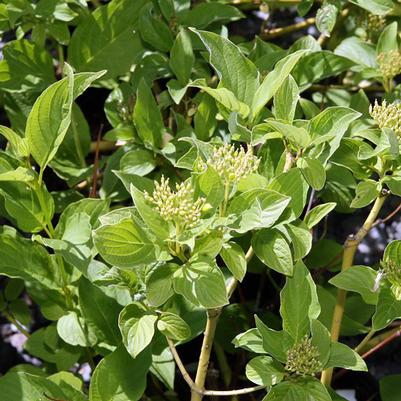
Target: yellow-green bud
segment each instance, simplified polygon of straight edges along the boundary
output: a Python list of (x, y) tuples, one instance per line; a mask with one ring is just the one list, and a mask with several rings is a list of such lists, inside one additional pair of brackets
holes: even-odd
[(391, 50), (391, 51), (379, 53), (377, 57), (377, 62), (380, 70), (382, 74), (385, 78), (391, 79), (401, 73), (401, 52), (398, 50)]
[(389, 128), (393, 130), (397, 135), (401, 136), (401, 103), (394, 102), (388, 105), (385, 99), (380, 106), (376, 99), (374, 106), (371, 105), (369, 110), (372, 117), (380, 128)]
[(310, 375), (314, 375), (318, 372), (322, 370), (322, 365), (319, 359), (319, 351), (316, 346), (312, 345), (311, 339), (306, 336), (300, 341), (296, 344), (290, 349), (287, 352), (287, 361), (285, 367), (286, 370), (291, 373), (302, 376)]
[(256, 156), (254, 156), (251, 147), (246, 151), (241, 146), (238, 150), (232, 145), (226, 144), (222, 146), (214, 148), (212, 156), (206, 162), (206, 164), (214, 168), (223, 180), (227, 183), (235, 184), (252, 173), (257, 171), (260, 161)]
[(166, 221), (172, 221), (180, 225), (181, 229), (192, 228), (197, 225), (200, 220), (202, 210), (205, 204), (205, 199), (201, 198), (194, 200), (194, 191), (190, 182), (184, 182), (180, 184), (176, 184), (176, 191), (172, 190), (169, 185), (169, 179), (162, 176), (160, 183), (155, 182), (155, 188), (151, 197), (145, 190), (144, 194), (145, 198), (148, 202), (152, 203), (162, 218)]

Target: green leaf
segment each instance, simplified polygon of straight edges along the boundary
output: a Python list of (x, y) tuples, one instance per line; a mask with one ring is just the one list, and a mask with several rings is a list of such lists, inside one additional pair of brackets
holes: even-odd
[(202, 3), (194, 5), (191, 9), (182, 11), (176, 16), (181, 25), (190, 27), (194, 27), (198, 29), (203, 29), (216, 22), (223, 23), (235, 21), (244, 17), (241, 11), (236, 7), (225, 4), (214, 2), (209, 3)]
[(290, 202), (290, 198), (274, 191), (263, 189), (254, 189), (244, 192), (232, 199), (228, 208), (228, 215), (233, 215), (237, 216), (237, 220), (232, 225), (233, 229), (239, 233), (243, 233), (253, 229), (267, 228), (273, 226), (282, 214)]
[(3, 60), (0, 64), (0, 86), (1, 90), (8, 91), (12, 93), (19, 92), (26, 94), (32, 92), (36, 94), (40, 92), (50, 85), (55, 81), (52, 59), (49, 53), (42, 47), (24, 39), (20, 40), (14, 40), (6, 44), (3, 49)]
[(383, 261), (387, 262), (391, 262), (400, 267), (401, 263), (401, 240), (395, 240), (393, 241), (392, 241), (386, 246), (383, 257)]
[(401, 375), (391, 375), (383, 377), (380, 381), (380, 394), (382, 401), (398, 401), (401, 396), (401, 389), (399, 385), (401, 379)]
[(324, 186), (326, 179), (326, 172), (324, 167), (321, 162), (317, 159), (306, 157), (301, 157), (297, 162), (297, 166), (299, 167), (307, 182), (316, 190), (321, 190)]
[(311, 322), (312, 319), (316, 319), (320, 313), (320, 306), (317, 299), (316, 288), (312, 278), (307, 268), (302, 262), (298, 262), (294, 268), (294, 273), (293, 277), (287, 277), (285, 286), (280, 293), (281, 304), (280, 311), (283, 321), (283, 329), (287, 331), (293, 338), (297, 342), (305, 336), (309, 334)]
[(220, 83), (221, 87), (233, 93), (238, 100), (250, 106), (253, 97), (259, 85), (259, 74), (254, 64), (241, 52), (239, 48), (226, 38), (211, 32), (203, 31), (199, 31), (192, 29), (200, 38), (204, 44), (208, 52), (210, 57), (209, 61), (216, 71), (220, 79)]
[(140, 176), (144, 176), (148, 174), (153, 171), (156, 167), (156, 162), (155, 157), (153, 153), (145, 149), (135, 149), (125, 153), (120, 160), (120, 171), (124, 173), (130, 174), (134, 174)]
[(202, 261), (194, 262), (187, 266), (183, 266), (175, 272), (173, 284), (175, 292), (184, 296), (187, 300), (196, 305), (199, 304), (207, 309), (216, 308), (226, 305), (228, 302), (225, 284), (224, 277), (220, 269), (213, 263)]
[(159, 354), (152, 354), (152, 364), (150, 370), (150, 372), (156, 376), (168, 389), (173, 390), (174, 388), (175, 371), (176, 365), (173, 357), (168, 346)]
[(306, 226), (302, 223), (298, 223), (297, 225), (293, 224), (289, 224), (285, 226), (286, 229), (291, 241), (293, 248), (293, 255), (295, 261), (302, 259), (309, 253), (312, 247), (312, 235)]
[(94, 240), (96, 248), (102, 257), (109, 263), (118, 267), (131, 269), (148, 264), (156, 260), (154, 246), (137, 221), (132, 218), (124, 218), (114, 224), (103, 225), (94, 231)]
[(227, 294), (223, 275), (219, 268), (215, 265), (202, 262), (195, 262), (190, 265), (191, 271), (197, 274), (194, 285), (194, 289), (197, 299), (201, 305), (208, 309), (215, 308), (228, 304)]
[(368, 370), (365, 362), (360, 355), (350, 348), (344, 344), (337, 342), (331, 344), (330, 357), (325, 368), (335, 367), (339, 367), (351, 370), (358, 371), (366, 371)]
[(353, 3), (375, 15), (385, 15), (389, 13), (393, 8), (393, 2), (390, 0), (350, 0), (351, 3)]
[(155, 100), (151, 89), (147, 84), (143, 78), (138, 87), (137, 96), (133, 116), (133, 120), (139, 136), (145, 143), (158, 148), (162, 146), (163, 135), (165, 130), (161, 113)]
[(167, 24), (161, 19), (153, 16), (154, 7), (153, 7), (152, 3), (146, 3), (140, 11), (139, 24), (138, 22), (139, 31), (143, 40), (148, 43), (154, 48), (163, 52), (169, 52), (173, 44), (173, 38), (170, 30)]
[(157, 320), (157, 315), (149, 312), (139, 303), (134, 302), (128, 305), (121, 311), (118, 324), (122, 335), (124, 344), (127, 350), (132, 357), (135, 358), (151, 343), (155, 332), (155, 324)]
[[(269, 189), (275, 190), (281, 194), (291, 197), (291, 200), (289, 204), (289, 218), (293, 220), (301, 215), (305, 205), (307, 197), (308, 187), (307, 183), (303, 177), (300, 169), (296, 168), (292, 168), (292, 169), (275, 177), (269, 185)], [(285, 213), (286, 218), (288, 213)]]
[(17, 157), (21, 158), (25, 158), (29, 156), (29, 148), (26, 139), (20, 136), (11, 129), (5, 126), (0, 125), (0, 134), (4, 136), (7, 140), (11, 146), (12, 150), (16, 155)]
[(42, 171), (55, 156), (60, 145), (67, 133), (71, 120), (72, 107), (74, 99), (87, 89), (91, 83), (103, 75), (104, 71), (96, 73), (82, 73), (73, 75), (71, 67), (66, 64), (66, 69), (67, 77), (53, 84), (44, 91), (36, 101), (28, 117), (26, 129), (26, 136), (31, 154), (40, 166)]
[(196, 190), (195, 197), (202, 197), (206, 199), (206, 203), (210, 204), (213, 208), (217, 208), (221, 203), (224, 199), (224, 185), (222, 179), (214, 168), (210, 166), (207, 166), (206, 170), (201, 174), (195, 177), (195, 186)]
[(150, 352), (143, 352), (134, 359), (128, 354), (123, 346), (119, 346), (115, 351), (105, 357), (96, 367), (91, 380), (89, 390), (89, 399), (92, 401), (109, 401), (113, 400), (124, 401), (137, 401), (141, 399), (146, 387), (146, 378), (148, 370), (151, 364), (151, 356)]
[(263, 229), (255, 233), (252, 239), (252, 246), (257, 257), (267, 266), (280, 273), (290, 276), (293, 274), (293, 261), (290, 248), (287, 242), (281, 233), (276, 230)]
[(377, 305), (375, 314), (374, 314), (372, 319), (373, 329), (376, 331), (380, 330), (386, 327), (395, 320), (401, 318), (401, 300), (397, 300), (394, 296), (392, 292), (389, 288), (382, 288), (380, 291)]
[(246, 366), (246, 377), (251, 381), (259, 385), (270, 386), (275, 385), (281, 381), (284, 377), (285, 372), (282, 366), (278, 363), (268, 356), (259, 356), (250, 360)]
[(398, 25), (396, 21), (395, 21), (385, 27), (381, 33), (378, 40), (376, 50), (378, 55), (383, 52), (388, 52), (394, 50), (398, 50), (399, 47), (398, 42)]
[(181, 341), (185, 340), (191, 336), (191, 330), (187, 323), (180, 317), (176, 314), (169, 312), (162, 312), (162, 313), (157, 322), (157, 327), (159, 331), (163, 333), (167, 337), (176, 340)]
[(286, 139), (296, 146), (303, 147), (307, 147), (311, 141), (310, 137), (308, 133), (304, 128), (300, 128), (292, 125), (283, 123), (276, 121), (267, 120), (267, 124), (273, 130), (278, 132)]
[(2, 394), (2, 401), (13, 401), (17, 400), (30, 401), (37, 401), (43, 398), (45, 393), (49, 397), (56, 399), (67, 399), (70, 401), (86, 401), (86, 396), (75, 388), (65, 381), (61, 383), (57, 384), (48, 378), (37, 376), (23, 372), (11, 372), (0, 378), (0, 390)]
[(317, 224), (328, 214), (336, 207), (336, 203), (334, 202), (329, 202), (317, 206), (310, 210), (306, 215), (304, 219), (305, 224), (307, 225), (310, 230), (312, 228)]
[[(300, 88), (303, 89), (307, 87), (312, 83), (321, 81), (323, 79), (336, 76), (343, 72), (348, 70), (356, 64), (353, 61), (329, 51), (315, 51), (317, 52), (310, 53), (303, 57), (302, 61), (295, 66), (292, 72), (292, 75), (297, 82)], [(301, 99), (300, 103), (304, 110), (306, 105), (313, 110), (313, 112), (317, 111), (316, 115), (320, 111), (317, 107), (315, 103), (306, 101), (306, 99)]]
[(332, 31), (335, 25), (337, 19), (338, 13), (338, 8), (336, 4), (325, 2), (318, 10), (316, 16), (316, 26), (320, 32), (324, 35), (328, 37)]
[(220, 255), (227, 267), (236, 279), (241, 282), (245, 276), (247, 267), (247, 263), (243, 249), (239, 245), (234, 242), (230, 241), (230, 242), (224, 244), (220, 252)]
[(255, 317), (256, 326), (259, 333), (262, 338), (263, 346), (264, 351), (282, 363), (286, 363), (287, 359), (287, 351), (294, 345), (294, 341), (292, 337), (285, 330), (277, 331), (272, 329), (268, 327), (256, 316)]
[(233, 340), (232, 342), (236, 348), (239, 347), (243, 348), (251, 352), (263, 354), (267, 352), (263, 349), (263, 344), (261, 336), (259, 333), (258, 329), (254, 328), (246, 331), (246, 332), (238, 334)]
[(355, 197), (352, 201), (350, 207), (357, 208), (362, 208), (368, 205), (376, 199), (380, 193), (381, 189), (381, 185), (377, 182), (372, 180), (367, 180), (359, 183), (356, 188), (356, 193)]
[(99, 7), (90, 15), (74, 30), (68, 50), (68, 61), (79, 71), (91, 71), (107, 70), (107, 75), (103, 78), (115, 78), (120, 75), (126, 74), (132, 65), (141, 60), (144, 51), (138, 33), (134, 32), (137, 28), (140, 9), (147, 3), (147, 0), (139, 0), (135, 1), (127, 0), (115, 0), (103, 7)]
[(170, 54), (170, 67), (173, 71), (181, 85), (186, 85), (190, 79), (191, 73), (195, 58), (193, 52), (191, 40), (189, 34), (185, 30), (181, 30), (177, 36), (175, 40), (172, 48)]
[(169, 229), (168, 225), (165, 220), (163, 220), (158, 212), (151, 206), (147, 202), (144, 197), (143, 193), (138, 189), (131, 184), (131, 188), (130, 192), (137, 210), (140, 215), (146, 224), (152, 231), (156, 236), (163, 240), (169, 237)]
[(112, 345), (117, 345), (120, 343), (121, 339), (117, 326), (118, 316), (122, 308), (115, 299), (103, 292), (101, 288), (92, 283), (88, 280), (82, 277), (79, 282), (78, 288), (79, 294), (79, 305), (86, 323), (89, 328), (96, 336), (98, 341)]
[(313, 346), (317, 348), (319, 352), (319, 360), (324, 368), (327, 363), (330, 356), (331, 347), (330, 334), (328, 330), (320, 321), (313, 319), (311, 323), (311, 332), (312, 336), (311, 341)]
[(216, 89), (207, 87), (202, 83), (204, 82), (195, 81), (190, 84), (190, 86), (199, 88), (215, 99), (216, 101), (220, 103), (228, 110), (232, 112), (237, 112), (244, 118), (248, 117), (249, 111), (249, 106), (245, 103), (239, 100), (234, 93), (230, 90), (224, 87), (220, 87)]
[(251, 109), (252, 113), (251, 118), (255, 119), (261, 110), (274, 95), (289, 75), (294, 67), (302, 56), (306, 54), (307, 50), (299, 50), (285, 57), (278, 62), (273, 70), (266, 77), (256, 91), (253, 96)]
[[(43, 247), (29, 240), (23, 238), (18, 235), (15, 229), (6, 226), (0, 227), (0, 274), (16, 278), (20, 278), (30, 283), (32, 283), (52, 289), (58, 289), (58, 283), (55, 276), (54, 267), (49, 255)], [(18, 255), (18, 263), (16, 263), (16, 255)]]
[(91, 336), (91, 339), (88, 333), (85, 332), (85, 324), (84, 319), (78, 317), (75, 312), (69, 312), (68, 314), (63, 316), (58, 320), (57, 325), (57, 332), (60, 337), (68, 344), (75, 346), (79, 346), (86, 347), (96, 344), (96, 337)]
[(359, 293), (367, 304), (376, 305), (378, 300), (378, 292), (375, 291), (375, 285), (377, 274), (377, 272), (368, 266), (361, 266), (357, 265), (342, 271), (332, 278), (329, 283), (339, 288)]
[(289, 74), (277, 91), (274, 97), (274, 112), (276, 119), (280, 119), (286, 122), (291, 124), (293, 121), (297, 104), (300, 97), (299, 93), (299, 89), (296, 82), (292, 76)]
[(300, 378), (295, 381), (284, 381), (273, 387), (263, 401), (330, 401), (332, 400), (325, 386), (321, 382), (314, 378)]
[(157, 307), (162, 305), (174, 294), (173, 287), (173, 274), (176, 269), (176, 265), (168, 264), (166, 265), (158, 266), (153, 270), (147, 278), (146, 283), (146, 296), (149, 303), (153, 306)]

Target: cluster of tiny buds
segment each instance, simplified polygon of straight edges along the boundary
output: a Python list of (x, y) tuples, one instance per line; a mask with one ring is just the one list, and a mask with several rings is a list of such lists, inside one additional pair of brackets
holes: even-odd
[(393, 130), (397, 135), (401, 136), (401, 103), (397, 102), (394, 102), (388, 105), (385, 99), (380, 106), (376, 99), (374, 106), (370, 105), (370, 114), (380, 128), (389, 128)]
[(176, 189), (174, 192), (169, 185), (169, 179), (162, 176), (160, 183), (155, 182), (155, 188), (152, 195), (149, 195), (145, 190), (144, 195), (146, 200), (153, 204), (160, 215), (165, 221), (172, 221), (180, 225), (180, 229), (191, 228), (197, 225), (201, 217), (202, 208), (205, 206), (205, 199), (201, 198), (194, 200), (194, 191), (190, 182), (184, 182), (176, 185)]
[(208, 165), (214, 168), (219, 175), (226, 183), (235, 184), (252, 173), (257, 171), (260, 161), (256, 156), (254, 156), (251, 147), (246, 152), (243, 147), (236, 149), (233, 145), (225, 144), (219, 147), (214, 147), (212, 156), (206, 161), (206, 166), (204, 163), (200, 162), (196, 168), (199, 171), (204, 170)]
[(373, 13), (365, 12), (362, 17), (362, 26), (365, 31), (364, 39), (368, 41), (374, 41), (380, 34), (386, 25), (386, 19), (384, 16), (372, 14)]
[(287, 361), (285, 367), (286, 370), (291, 373), (302, 376), (310, 375), (314, 375), (318, 372), (322, 370), (322, 365), (319, 359), (320, 353), (316, 346), (313, 345), (310, 338), (306, 335), (301, 341), (295, 344), (292, 348), (287, 351)]
[(377, 62), (380, 70), (382, 74), (385, 78), (391, 79), (401, 73), (401, 52), (398, 50), (391, 50), (391, 51), (379, 53), (377, 57)]
[(393, 262), (389, 260), (389, 261), (381, 263), (382, 269), (382, 275), (390, 282), (391, 286), (391, 290), (394, 296), (397, 300), (401, 300), (401, 268)]

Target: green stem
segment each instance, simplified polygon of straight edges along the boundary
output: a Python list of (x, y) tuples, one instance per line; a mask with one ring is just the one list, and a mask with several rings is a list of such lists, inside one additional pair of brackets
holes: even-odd
[[(356, 234), (349, 236), (346, 241), (345, 240), (342, 264), (342, 271), (349, 269), (353, 264), (355, 254), (359, 245), (372, 227), (381, 209), (386, 198), (386, 196), (380, 195), (376, 200), (368, 216), (363, 225)], [(337, 295), (337, 299), (333, 314), (331, 330), (331, 338), (332, 342), (337, 342), (340, 335), (341, 326), (344, 313), (347, 292), (343, 289), (338, 289)], [(325, 370), (322, 372), (321, 381), (324, 385), (328, 386), (331, 384), (333, 369), (331, 368)]]
[(364, 338), (354, 349), (355, 352), (360, 353), (361, 349), (362, 351), (364, 347), (365, 347), (376, 332), (374, 329), (371, 329), (367, 335)]
[(18, 330), (28, 338), (30, 337), (30, 333), (13, 317), (11, 313), (8, 312), (6, 309), (2, 311), (3, 315), (5, 316), (8, 321), (16, 326)]

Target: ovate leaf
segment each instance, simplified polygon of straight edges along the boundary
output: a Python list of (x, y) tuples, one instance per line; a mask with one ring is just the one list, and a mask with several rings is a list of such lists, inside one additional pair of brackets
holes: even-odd
[(104, 71), (96, 73), (81, 73), (74, 76), (71, 68), (66, 63), (66, 70), (67, 76), (61, 80), (53, 84), (42, 93), (36, 101), (28, 117), (26, 129), (26, 135), (28, 142), (30, 152), (43, 171), (44, 167), (45, 168), (55, 155), (68, 130), (71, 120), (72, 107), (74, 99), (87, 89), (91, 83), (103, 75)]

